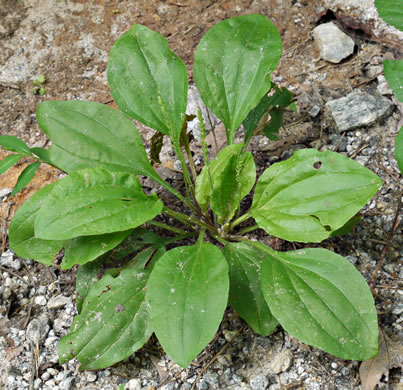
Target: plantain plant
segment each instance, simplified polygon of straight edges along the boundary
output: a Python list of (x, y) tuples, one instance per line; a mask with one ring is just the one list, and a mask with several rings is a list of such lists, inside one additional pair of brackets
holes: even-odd
[[(36, 115), (39, 126), (53, 143), (49, 149), (29, 148), (20, 140), (6, 136), (0, 137), (0, 145), (16, 153), (0, 163), (3, 171), (26, 154), (37, 159), (14, 192), (23, 187), (42, 161), (66, 171), (67, 176), (39, 190), (16, 213), (9, 227), (10, 247), (20, 256), (49, 265), (63, 248), (61, 267), (67, 269), (79, 264), (76, 287), (78, 313), (67, 336), (59, 342), (60, 363), (77, 357), (83, 369), (101, 369), (127, 358), (146, 343), (153, 331), (166, 352), (179, 365), (186, 367), (214, 337), (228, 303), (259, 335), (269, 335), (280, 325), (295, 338), (345, 359), (367, 360), (377, 354), (377, 316), (372, 295), (364, 278), (346, 259), (328, 250), (311, 247), (282, 253), (249, 238), (246, 233), (261, 228), (268, 234), (290, 241), (305, 243), (318, 243), (344, 229), (381, 186), (381, 181), (373, 172), (340, 154), (312, 149), (298, 150), (290, 159), (269, 166), (257, 180), (254, 157), (246, 148), (254, 134), (264, 134), (272, 140), (282, 123), (282, 113), (289, 106), (294, 106), (291, 92), (272, 84), (269, 77), (279, 62), (282, 49), (280, 33), (264, 15), (245, 15), (222, 21), (208, 31), (197, 47), (193, 70), (194, 80), (204, 103), (225, 125), (227, 144), (213, 160), (209, 158), (203, 114), (199, 113), (204, 164), (199, 176), (190, 152), (186, 113), (188, 80), (185, 64), (170, 49), (162, 36), (141, 25), (134, 25), (116, 41), (110, 52), (107, 74), (112, 95), (120, 111), (99, 103), (80, 101), (47, 101), (40, 104)], [(159, 176), (149, 161), (140, 135), (131, 118), (169, 137), (182, 168), (185, 185), (183, 191), (172, 187)], [(144, 194), (138, 175), (150, 178), (183, 202), (179, 212), (156, 196)], [(241, 202), (252, 191), (254, 199), (247, 210)], [(234, 143), (239, 128), (244, 132), (243, 142)], [(155, 234), (156, 228), (167, 231), (166, 235)], [(116, 264), (105, 270), (104, 264)]]

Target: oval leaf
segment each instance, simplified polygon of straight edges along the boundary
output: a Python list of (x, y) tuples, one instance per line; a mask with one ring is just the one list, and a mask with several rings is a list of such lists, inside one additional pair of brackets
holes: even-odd
[(200, 242), (194, 245), (186, 247), (178, 247), (166, 252), (156, 264), (147, 285), (147, 300), (151, 307), (151, 315), (156, 334), (163, 348), (177, 364), (186, 367), (203, 349), (214, 336), (221, 321), (227, 303), (229, 282), (228, 277), (228, 267), (224, 257), (219, 249), (211, 244)]
[(64, 256), (61, 265), (61, 269), (68, 269), (77, 264), (83, 265), (88, 262), (90, 262), (119, 245), (125, 238), (131, 234), (133, 230), (121, 231), (107, 234), (91, 236), (77, 237), (67, 241), (64, 245), (65, 249)]
[(382, 182), (375, 174), (358, 163), (340, 154), (332, 152), (319, 152), (314, 149), (304, 149), (294, 153), (293, 157), (286, 161), (275, 164), (268, 168), (259, 179), (256, 187), (251, 212), (258, 225), (268, 233), (289, 241), (312, 242), (319, 242), (329, 237), (332, 232), (340, 228), (366, 204), (381, 186)]
[(111, 172), (103, 168), (99, 167), (74, 172), (59, 182), (50, 195), (41, 209), (35, 222), (35, 236), (39, 238), (53, 240), (61, 239), (65, 240), (80, 236), (87, 236), (118, 232), (134, 228), (153, 218), (161, 212), (163, 204), (156, 196), (146, 196), (143, 192), (136, 176), (121, 172)]
[(81, 169), (100, 166), (116, 171), (124, 171), (148, 176), (156, 174), (149, 163), (140, 134), (130, 118), (123, 113), (103, 104), (79, 101), (46, 101), (39, 105), (36, 113), (38, 124), (53, 143), (47, 156), (51, 163), (64, 171), (69, 173)]
[(401, 0), (375, 0), (375, 5), (378, 11), (380, 17), (387, 23), (393, 26), (402, 31), (403, 31), (403, 9)]
[(235, 17), (225, 20), (212, 27), (201, 40), (197, 48), (194, 60), (194, 79), (203, 100), (216, 116), (222, 120), (226, 128), (228, 141), (232, 143), (237, 129), (251, 110), (255, 107), (270, 88), (270, 75), (277, 65), (281, 55), (282, 48), (281, 37), (275, 26), (265, 16), (252, 14)]
[(209, 165), (204, 167), (196, 182), (196, 198), (204, 213), (207, 209), (209, 202), (211, 202), (211, 208), (218, 217), (220, 223), (231, 219), (240, 205), (241, 201), (252, 189), (256, 179), (256, 170), (252, 154), (249, 152), (241, 152), (242, 144), (238, 144), (228, 146), (221, 150), (218, 154), (215, 160), (211, 161)]
[(42, 240), (35, 237), (34, 232), (34, 223), (40, 209), (52, 190), (59, 182), (55, 182), (43, 188), (37, 192), (20, 207), (14, 216), (9, 227), (9, 244), (11, 249), (20, 257), (28, 259), (33, 259), (44, 264), (49, 265), (53, 262), (55, 255), (62, 249), (63, 241), (56, 241)]
[[(387, 80), (390, 87), (397, 98), (401, 102), (403, 102), (403, 60), (385, 60), (383, 64), (384, 64), (384, 75)], [(401, 5), (403, 6), (403, 2)], [(402, 16), (403, 18), (403, 13)]]
[(142, 347), (151, 335), (153, 331), (145, 298), (145, 288), (150, 272), (143, 266), (153, 250), (151, 248), (147, 251), (142, 252), (141, 257), (144, 261), (140, 261), (137, 265), (125, 268), (114, 278), (110, 275), (105, 276), (91, 287), (83, 303), (80, 315), (76, 316), (68, 335), (61, 339), (58, 347), (59, 359), (61, 364), (75, 357), (82, 363), (79, 369), (99, 369), (108, 367), (130, 356), (137, 350)]
[(272, 251), (266, 258), (261, 267), (261, 283), (264, 296), (273, 314), (288, 333), (306, 343), (319, 348), (340, 358), (352, 360), (364, 360), (369, 359), (376, 355), (378, 350), (378, 331), (377, 314), (371, 292), (365, 280), (352, 264), (342, 257), (328, 250), (315, 248), (283, 253)]
[(1, 174), (5, 172), (13, 165), (19, 161), (23, 156), (19, 154), (14, 154), (8, 156), (2, 160), (0, 162), (0, 174)]
[(41, 164), (41, 162), (36, 162), (27, 166), (22, 172), (19, 176), (19, 177), (15, 186), (10, 196), (14, 195), (24, 188), (33, 178), (35, 174), (35, 173)]
[(259, 278), (261, 265), (266, 253), (250, 246), (244, 243), (232, 243), (224, 248), (223, 253), (229, 265), (230, 286), (229, 295), (229, 303), (254, 331), (263, 336), (270, 335), (279, 324), (273, 316), (264, 298), (260, 285)]
[(12, 136), (4, 135), (0, 135), (0, 146), (1, 146), (6, 149), (20, 154), (28, 156), (32, 156), (32, 154), (30, 148), (20, 139), (16, 137)]
[(159, 34), (141, 25), (135, 24), (115, 42), (110, 52), (107, 71), (108, 81), (113, 98), (121, 110), (148, 126), (165, 134), (169, 134), (174, 139), (179, 140), (180, 135), (185, 117), (188, 86), (187, 72), (186, 67), (179, 57), (169, 49), (167, 40)]

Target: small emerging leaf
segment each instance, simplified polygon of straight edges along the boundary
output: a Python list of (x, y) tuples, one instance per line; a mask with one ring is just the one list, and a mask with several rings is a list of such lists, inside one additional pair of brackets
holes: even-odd
[(332, 237), (345, 235), (351, 233), (357, 224), (361, 221), (362, 217), (363, 216), (358, 214), (354, 216), (349, 220), (340, 228), (336, 230), (334, 230), (331, 234)]
[(304, 149), (298, 151), (288, 160), (274, 164), (265, 171), (258, 181), (255, 191), (251, 212), (258, 225), (268, 233), (289, 241), (312, 242), (319, 242), (327, 238), (336, 230), (340, 228), (366, 204), (376, 192), (382, 184), (381, 180), (372, 172), (358, 163), (340, 154), (332, 152), (319, 152), (314, 149)]
[(285, 330), (293, 336), (306, 343), (314, 346), (343, 359), (356, 360), (363, 360), (370, 359), (378, 353), (378, 330), (377, 315), (372, 295), (366, 281), (352, 264), (342, 257), (328, 250), (315, 248), (288, 252), (280, 252), (270, 251), (263, 263), (261, 269), (261, 281), (263, 293), (271, 311)]
[(32, 259), (50, 266), (53, 261), (56, 254), (62, 249), (63, 241), (52, 241), (39, 239), (34, 236), (34, 222), (42, 206), (52, 190), (59, 182), (55, 182), (43, 188), (37, 192), (22, 205), (14, 216), (9, 227), (9, 240), (10, 248), (19, 256), (23, 258)]
[(19, 154), (14, 154), (8, 156), (2, 160), (0, 162), (0, 174), (4, 173), (5, 172), (12, 166), (18, 162), (23, 156)]
[(222, 318), (228, 300), (228, 267), (224, 257), (218, 248), (208, 243), (199, 242), (192, 246), (174, 248), (167, 252), (156, 264), (147, 285), (147, 300), (151, 308), (152, 321), (157, 337), (165, 351), (170, 355), (175, 362), (183, 367), (187, 366), (207, 344), (214, 337)]
[(264, 298), (261, 288), (259, 280), (260, 269), (266, 253), (250, 246), (244, 243), (232, 243), (224, 248), (223, 252), (229, 265), (230, 284), (229, 297), (229, 303), (246, 322), (260, 335), (266, 336), (273, 332), (278, 325), (278, 321), (273, 316)]
[(13, 196), (25, 187), (33, 178), (35, 174), (35, 173), (41, 164), (41, 162), (36, 162), (29, 165), (24, 169), (20, 175), (14, 188), (10, 196)]
[(153, 218), (161, 212), (163, 204), (155, 195), (146, 196), (143, 192), (137, 176), (122, 172), (112, 172), (100, 167), (86, 169), (74, 172), (68, 176), (60, 180), (58, 185), (52, 192), (41, 209), (35, 223), (35, 237), (52, 240), (61, 239), (65, 240), (80, 236), (90, 236), (118, 232), (134, 228)]
[(241, 201), (252, 189), (256, 179), (256, 170), (252, 154), (249, 152), (241, 152), (243, 144), (235, 144), (226, 147), (220, 151), (215, 160), (211, 161), (208, 166), (204, 167), (196, 182), (196, 198), (203, 211), (206, 211), (209, 203), (211, 208), (218, 217), (220, 223), (230, 220), (240, 205)]
[(0, 146), (1, 146), (6, 149), (26, 156), (32, 156), (32, 154), (29, 147), (20, 139), (16, 137), (12, 136), (4, 135), (0, 135)]
[(32, 153), (39, 157), (40, 158), (42, 162), (49, 163), (47, 164), (52, 165), (52, 163), (49, 156), (49, 151), (43, 148), (39, 147), (35, 147), (30, 149)]

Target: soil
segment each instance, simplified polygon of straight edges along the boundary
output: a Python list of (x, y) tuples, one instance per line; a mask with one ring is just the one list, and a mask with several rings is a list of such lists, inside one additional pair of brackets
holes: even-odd
[[(188, 0), (156, 1), (102, 0), (86, 1), (28, 0), (22, 1), (0, 0), (0, 134), (19, 136), (31, 147), (48, 145), (46, 137), (40, 130), (35, 119), (35, 110), (40, 101), (81, 99), (114, 105), (105, 79), (108, 53), (115, 40), (134, 23), (142, 24), (160, 33), (167, 38), (171, 49), (185, 62), (191, 79), (194, 52), (201, 37), (217, 22), (227, 18), (248, 13), (260, 13), (271, 19), (280, 32), (283, 42), (283, 54), (279, 66), (271, 78), (281, 86), (285, 86), (296, 94), (299, 113), (287, 113), (279, 141), (268, 143), (260, 137), (253, 141), (252, 148), (261, 171), (272, 162), (289, 157), (293, 151), (302, 147), (318, 147), (322, 150), (338, 148), (343, 142), (343, 136), (334, 141), (336, 134), (324, 116), (324, 104), (329, 100), (342, 97), (355, 90), (374, 94), (380, 81), (377, 76), (382, 73), (382, 61), (386, 58), (402, 58), (399, 32), (386, 29), (378, 20), (367, 24), (365, 8), (360, 14), (354, 7), (348, 8), (348, 1), (339, 1), (337, 7), (330, 9), (329, 1), (289, 0)], [(365, 164), (384, 179), (386, 186), (363, 212), (364, 218), (353, 239), (332, 238), (324, 246), (339, 253), (357, 257), (360, 270), (368, 280), (375, 270), (386, 242), (390, 248), (384, 255), (384, 264), (377, 281), (379, 288), (375, 290), (381, 324), (394, 339), (401, 328), (391, 325), (399, 322), (396, 314), (391, 314), (398, 304), (400, 246), (399, 227), (390, 235), (402, 188), (395, 162), (385, 165), (385, 160), (392, 160), (393, 142), (400, 116), (398, 106), (391, 117), (371, 128), (349, 132), (344, 137), (352, 146), (351, 150), (339, 150), (353, 158), (365, 156), (366, 135), (377, 139), (372, 147), (380, 150)], [(322, 60), (311, 36), (312, 29), (318, 24), (333, 19), (356, 43), (355, 54), (336, 65)], [(30, 184), (16, 196), (4, 198), (0, 205), (0, 247), (2, 254), (7, 248), (7, 227), (12, 216), (21, 204), (40, 188), (59, 178), (62, 172), (43, 164)], [(314, 359), (306, 359), (315, 370), (308, 371), (310, 376), (321, 376), (329, 388), (342, 388), (331, 369), (323, 369), (323, 364), (331, 364), (332, 358), (323, 353)], [(0, 177), (0, 189), (13, 188), (20, 173), (31, 161), (26, 157)], [(339, 366), (350, 367), (346, 388), (358, 388), (358, 365), (338, 360)], [(35, 264), (32, 269), (41, 279), (38, 283), (45, 285), (53, 281), (52, 272), (45, 271), (45, 267)], [(46, 93), (42, 96), (34, 94), (32, 81), (42, 74), (46, 77)], [(118, 364), (112, 371), (112, 375), (133, 377), (133, 373)], [(174, 168), (174, 161), (168, 150), (163, 156), (162, 169)], [(250, 340), (250, 344), (263, 342), (248, 328), (243, 337)], [(292, 379), (282, 388), (304, 388), (304, 383)], [(322, 110), (319, 116), (313, 119), (308, 113), (315, 104)], [(247, 357), (236, 361), (235, 350), (232, 357), (234, 367), (248, 364)], [(152, 132), (140, 125), (145, 142), (149, 142)], [(64, 281), (73, 281), (75, 270), (63, 273)], [(300, 360), (301, 346), (292, 350), (294, 362)], [(217, 349), (211, 348), (204, 359), (210, 360)], [(71, 283), (66, 286), (73, 296), (75, 284)], [(14, 324), (19, 324), (21, 313), (15, 313)], [(243, 377), (248, 378), (252, 375), (242, 366)], [(159, 383), (160, 374), (154, 369), (153, 378)], [(231, 325), (233, 313), (229, 312), (226, 322)], [(399, 373), (394, 372), (391, 380), (396, 382)], [(370, 257), (368, 261), (362, 260), (361, 252)], [(0, 150), (0, 160), (8, 153)], [(54, 269), (59, 275), (59, 267), (55, 263)], [(271, 245), (284, 245), (272, 240)], [(273, 340), (282, 339), (277, 333)], [(171, 178), (176, 174), (167, 172)], [(193, 144), (196, 152), (199, 145)]]

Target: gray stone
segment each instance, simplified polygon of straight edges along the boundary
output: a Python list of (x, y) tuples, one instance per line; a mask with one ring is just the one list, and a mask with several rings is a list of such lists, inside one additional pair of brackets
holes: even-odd
[(254, 390), (265, 390), (267, 387), (269, 383), (268, 380), (264, 374), (259, 374), (251, 378), (249, 383), (250, 387)]
[(127, 390), (140, 390), (141, 388), (141, 383), (139, 379), (132, 379), (125, 385), (124, 389)]
[(355, 93), (351, 93), (345, 97), (327, 102), (325, 107), (328, 118), (334, 122), (336, 130), (340, 132), (348, 131), (360, 127), (369, 126), (387, 116), (391, 113), (393, 105), (388, 99), (381, 96), (363, 95)]
[(62, 307), (63, 307), (71, 302), (70, 298), (66, 297), (62, 295), (58, 295), (56, 296), (52, 296), (49, 300), (47, 304), (48, 309), (58, 309)]
[(314, 105), (311, 109), (309, 113), (310, 116), (314, 118), (317, 117), (320, 112), (320, 107), (316, 105)]
[(272, 356), (272, 359), (268, 367), (270, 371), (274, 374), (279, 374), (283, 372), (288, 371), (292, 365), (293, 361), (293, 356), (290, 350), (287, 349), (283, 349), (277, 353)]
[(353, 40), (339, 29), (334, 23), (330, 22), (317, 26), (313, 31), (313, 35), (316, 43), (320, 51), (321, 58), (332, 63), (338, 63), (353, 53), (355, 45)]
[(36, 347), (38, 342), (43, 343), (46, 338), (50, 328), (48, 324), (49, 320), (46, 314), (42, 314), (37, 318), (33, 319), (28, 325), (26, 332), (26, 338), (32, 345)]
[(71, 390), (73, 385), (74, 379), (74, 377), (68, 377), (59, 383), (59, 388), (62, 390)]

